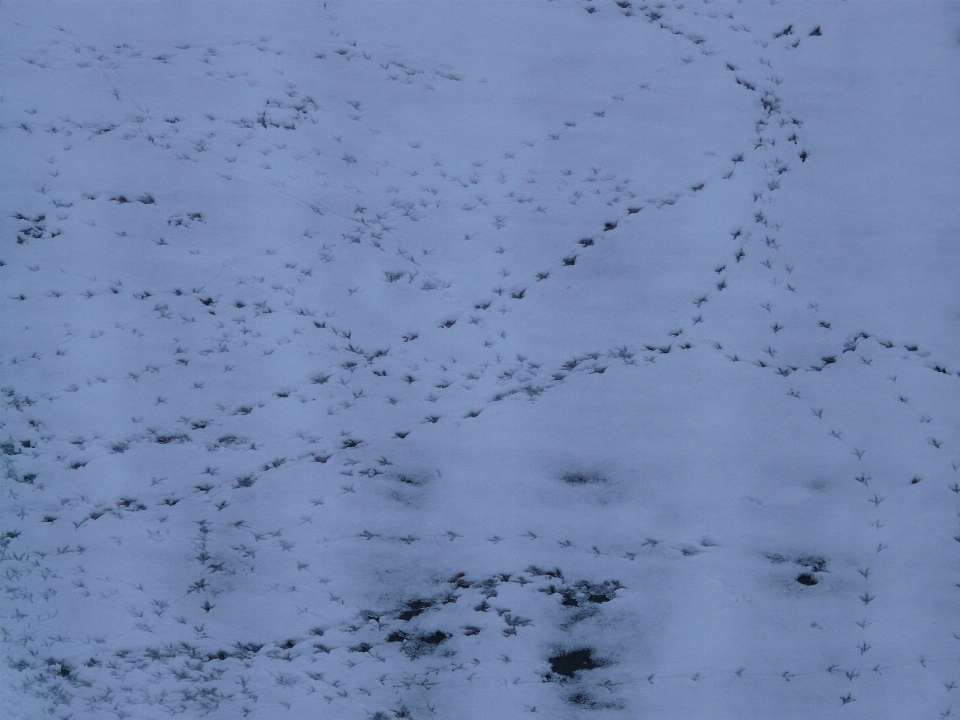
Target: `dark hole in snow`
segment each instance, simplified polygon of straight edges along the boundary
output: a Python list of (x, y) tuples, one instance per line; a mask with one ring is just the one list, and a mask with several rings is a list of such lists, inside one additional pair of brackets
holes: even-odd
[(816, 577), (810, 573), (803, 573), (798, 575), (796, 579), (798, 583), (807, 586), (812, 586), (818, 584), (818, 581)]
[(593, 650), (589, 648), (556, 654), (548, 659), (553, 673), (571, 678), (579, 671), (595, 669), (601, 666), (593, 659)]
[(439, 630), (429, 635), (420, 636), (418, 640), (431, 645), (438, 645), (445, 641), (449, 636), (445, 633)]
[(391, 643), (399, 642), (403, 642), (407, 637), (407, 635), (401, 631), (394, 631), (388, 636), (387, 641)]
[(407, 609), (398, 614), (397, 618), (404, 621), (408, 621), (421, 614), (427, 609), (433, 607), (433, 602), (426, 600), (414, 600), (407, 603)]

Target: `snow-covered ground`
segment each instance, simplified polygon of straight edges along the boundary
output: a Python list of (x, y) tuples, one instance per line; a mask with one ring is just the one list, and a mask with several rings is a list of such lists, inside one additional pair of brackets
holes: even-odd
[(5, 2), (0, 9), (0, 193), (2, 368), (0, 546), (3, 717), (14, 718), (526, 718), (942, 718), (960, 711), (960, 12), (955, 2), (791, 2), (554, 0), (431, 2), (103, 2)]

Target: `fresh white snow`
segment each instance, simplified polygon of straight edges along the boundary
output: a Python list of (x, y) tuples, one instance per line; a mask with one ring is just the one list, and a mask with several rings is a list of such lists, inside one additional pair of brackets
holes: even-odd
[(1, 711), (8, 718), (582, 718), (942, 718), (960, 712), (960, 14), (954, 2), (777, 2), (608, 0), (102, 3), (6, 2), (0, 8), (0, 285), (0, 457)]

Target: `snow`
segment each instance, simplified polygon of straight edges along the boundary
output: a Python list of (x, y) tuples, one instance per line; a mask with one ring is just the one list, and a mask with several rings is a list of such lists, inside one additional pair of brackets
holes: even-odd
[(579, 718), (947, 717), (958, 708), (960, 503), (959, 156), (960, 20), (954, 3), (545, 1), (409, 2), (165, 3), (5, 3), (2, 11), (2, 250), (0, 600), (0, 700), (6, 718)]

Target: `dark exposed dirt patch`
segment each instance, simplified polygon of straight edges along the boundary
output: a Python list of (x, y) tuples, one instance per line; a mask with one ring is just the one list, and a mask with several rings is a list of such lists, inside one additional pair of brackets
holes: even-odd
[(420, 615), (428, 609), (434, 607), (435, 603), (430, 600), (417, 599), (410, 601), (406, 604), (406, 609), (397, 614), (399, 620), (408, 621)]
[(600, 474), (595, 472), (572, 471), (563, 474), (560, 479), (567, 484), (580, 486), (584, 485), (599, 484), (604, 484), (609, 482), (607, 478)]
[(613, 702), (605, 701), (596, 698), (584, 691), (579, 690), (566, 697), (566, 701), (571, 704), (580, 707), (593, 710), (608, 709), (623, 709), (623, 704), (618, 701)]
[(578, 672), (599, 668), (603, 665), (594, 658), (594, 649), (588, 648), (575, 649), (577, 650), (561, 652), (548, 658), (553, 674), (573, 679)]
[(428, 635), (419, 636), (418, 641), (430, 645), (438, 645), (445, 641), (450, 635), (438, 630)]

